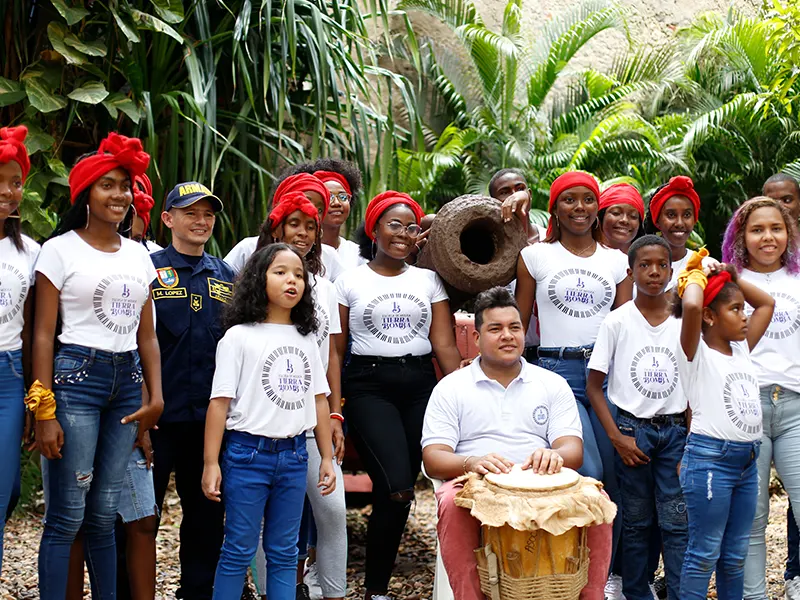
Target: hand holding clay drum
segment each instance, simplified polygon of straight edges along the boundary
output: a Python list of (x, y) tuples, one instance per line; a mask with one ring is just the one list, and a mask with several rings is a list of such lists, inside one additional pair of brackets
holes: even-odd
[(474, 474), (468, 475), (464, 487), (456, 494), (455, 504), (470, 509), (472, 515), (482, 523), (482, 547), (475, 550), (483, 594), (494, 600), (540, 599), (545, 600), (578, 600), (581, 591), (588, 581), (589, 558), (586, 543), (586, 527), (613, 522), (617, 508), (601, 491), (602, 485), (594, 479), (582, 477), (568, 467), (553, 475), (540, 475), (515, 465), (508, 474), (488, 474), (482, 478)]

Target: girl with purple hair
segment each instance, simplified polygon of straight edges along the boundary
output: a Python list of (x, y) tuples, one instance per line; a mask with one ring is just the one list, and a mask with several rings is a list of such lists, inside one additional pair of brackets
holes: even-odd
[(800, 259), (795, 221), (781, 203), (766, 197), (756, 197), (744, 203), (736, 212), (727, 227), (723, 243), (723, 261), (735, 265), (740, 271), (740, 278), (757, 286), (771, 295), (777, 303), (768, 330), (750, 354), (757, 371), (763, 416), (763, 437), (758, 462), (758, 498), (745, 567), (744, 599), (767, 599), (765, 578), (766, 560), (765, 531), (769, 514), (769, 492), (770, 468), (773, 461), (788, 493), (796, 515), (800, 515), (800, 455), (796, 450), (800, 445)]

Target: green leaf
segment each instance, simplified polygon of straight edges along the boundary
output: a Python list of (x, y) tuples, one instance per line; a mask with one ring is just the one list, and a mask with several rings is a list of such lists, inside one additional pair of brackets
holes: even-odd
[(0, 77), (0, 107), (8, 106), (21, 101), (26, 97), (26, 94), (19, 82), (14, 81)]
[(150, 0), (161, 18), (168, 23), (173, 24), (180, 23), (184, 18), (184, 8), (181, 0)]
[(75, 64), (79, 65), (85, 63), (87, 59), (86, 56), (77, 50), (66, 45), (65, 40), (65, 36), (69, 35), (69, 31), (64, 24), (57, 22), (51, 22), (47, 29), (48, 37), (54, 49), (65, 58), (68, 64)]
[(135, 26), (129, 22), (126, 15), (124, 19), (119, 13), (113, 4), (109, 7), (117, 25), (130, 42), (136, 43), (141, 42)]
[(109, 94), (102, 82), (93, 81), (87, 83), (81, 87), (75, 89), (68, 94), (68, 98), (87, 104), (95, 105), (103, 101)]
[(67, 101), (62, 97), (56, 95), (46, 88), (42, 79), (37, 77), (24, 78), (25, 90), (29, 101), (34, 108), (40, 112), (47, 113), (63, 109), (67, 106)]
[(28, 130), (28, 134), (25, 141), (25, 144), (29, 154), (32, 155), (40, 151), (52, 148), (55, 143), (55, 139), (33, 123), (26, 123)]
[(141, 112), (133, 100), (120, 93), (115, 93), (108, 96), (103, 102), (104, 107), (107, 109), (112, 118), (117, 119), (119, 110), (131, 119), (134, 123), (138, 124), (141, 119)]
[(185, 43), (183, 37), (172, 27), (156, 17), (147, 13), (131, 8), (130, 13), (136, 25), (140, 28), (146, 29), (162, 33), (172, 38), (181, 44)]
[(107, 53), (107, 49), (105, 44), (99, 40), (87, 42), (83, 41), (73, 34), (70, 33), (64, 37), (64, 42), (69, 46), (87, 55), (92, 56), (105, 57)]
[(91, 13), (82, 6), (76, 7), (69, 6), (64, 0), (51, 0), (53, 5), (70, 26), (80, 21), (85, 17)]

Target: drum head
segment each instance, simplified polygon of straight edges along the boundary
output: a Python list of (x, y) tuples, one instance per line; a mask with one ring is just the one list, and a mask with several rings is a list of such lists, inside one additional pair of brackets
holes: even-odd
[(574, 470), (567, 468), (562, 468), (560, 472), (550, 475), (539, 475), (530, 470), (522, 470), (521, 465), (517, 464), (513, 466), (510, 472), (498, 474), (490, 473), (485, 476), (485, 480), (501, 488), (512, 490), (531, 491), (539, 491), (544, 492), (568, 488), (573, 486), (580, 481), (580, 475)]

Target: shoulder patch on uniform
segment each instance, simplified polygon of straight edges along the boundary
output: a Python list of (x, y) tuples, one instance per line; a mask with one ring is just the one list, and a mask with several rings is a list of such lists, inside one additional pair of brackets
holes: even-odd
[(180, 288), (153, 288), (152, 293), (153, 299), (156, 300), (167, 298), (187, 298), (187, 292), (186, 288), (182, 287)]
[(202, 296), (198, 294), (191, 294), (190, 305), (195, 312), (199, 312), (202, 308)]
[(158, 282), (165, 288), (173, 288), (177, 286), (179, 282), (179, 278), (177, 273), (173, 267), (156, 268)]
[(208, 280), (208, 289), (210, 298), (226, 303), (233, 299), (234, 287), (233, 283), (223, 281), (209, 277)]

